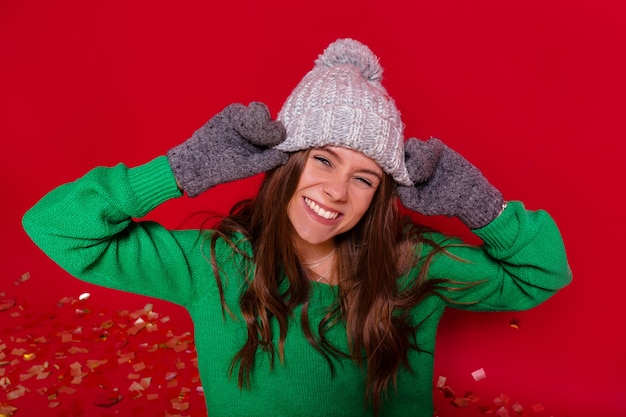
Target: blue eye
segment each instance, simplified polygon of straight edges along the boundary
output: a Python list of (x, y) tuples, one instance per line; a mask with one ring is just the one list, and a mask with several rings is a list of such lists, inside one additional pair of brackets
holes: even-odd
[(331, 164), (329, 160), (321, 156), (314, 156), (314, 160), (315, 159), (325, 165), (330, 166)]

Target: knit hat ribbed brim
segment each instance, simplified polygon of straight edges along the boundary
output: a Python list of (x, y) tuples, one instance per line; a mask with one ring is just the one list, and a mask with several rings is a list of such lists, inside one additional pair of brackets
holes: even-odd
[(381, 83), (383, 70), (377, 58), (367, 46), (353, 39), (339, 39), (328, 46), (315, 62), (315, 66), (299, 83), (288, 98), (279, 113), (278, 118), (285, 126), (287, 133), (287, 139), (275, 148), (287, 152), (293, 152), (314, 147), (322, 147), (328, 145), (345, 147), (361, 152), (374, 160), (401, 185), (413, 185), (404, 164), (403, 135), (404, 126), (395, 103)]

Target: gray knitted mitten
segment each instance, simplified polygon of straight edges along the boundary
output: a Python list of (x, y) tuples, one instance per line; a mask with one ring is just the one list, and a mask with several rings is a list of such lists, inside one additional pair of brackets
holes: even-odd
[(204, 191), (216, 185), (255, 175), (283, 164), (287, 161), (288, 155), (271, 147), (280, 144), (286, 137), (285, 129), (280, 122), (271, 120), (269, 111), (265, 104), (258, 102), (253, 102), (247, 107), (242, 104), (231, 104), (212, 118), (186, 141), (168, 151), (167, 157), (180, 187), (191, 197), (195, 197)]
[(434, 215), (455, 216), (472, 229), (481, 228), (491, 222), (501, 212), (503, 205), (503, 198), (499, 190), (492, 186), (475, 166), (471, 164), (459, 154), (448, 147), (438, 139), (434, 138), (424, 141), (412, 138), (405, 142), (405, 162), (414, 186), (398, 186), (398, 192), (400, 199), (404, 206), (412, 210), (425, 215)]

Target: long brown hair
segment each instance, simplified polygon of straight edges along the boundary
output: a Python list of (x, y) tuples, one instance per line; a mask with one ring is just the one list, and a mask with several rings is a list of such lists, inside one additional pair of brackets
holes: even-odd
[[(436, 249), (423, 262), (423, 266), (417, 279), (399, 288), (399, 278), (418, 263), (420, 242), (425, 241), (420, 229), (407, 225), (398, 208), (394, 180), (388, 175), (384, 175), (367, 212), (353, 229), (336, 237), (336, 273), (339, 278), (339, 299), (319, 325), (317, 338), (311, 331), (308, 316), (308, 300), (311, 284), (299, 260), (292, 240), (295, 232), (287, 215), (287, 206), (296, 189), (301, 173), (310, 151), (301, 151), (292, 155), (286, 164), (267, 173), (255, 198), (236, 204), (230, 214), (217, 225), (211, 239), (211, 259), (215, 259), (214, 249), (218, 239), (224, 238), (237, 250), (233, 237), (236, 232), (241, 233), (248, 239), (253, 249), (247, 286), (240, 298), (239, 305), (248, 329), (247, 341), (234, 357), (231, 366), (231, 373), (237, 369), (239, 388), (249, 387), (251, 373), (254, 369), (257, 349), (269, 352), (272, 367), (277, 354), (281, 363), (284, 358), (284, 344), (288, 327), (288, 319), (296, 307), (302, 305), (301, 320), (303, 330), (311, 345), (325, 356), (334, 373), (331, 356), (351, 357), (359, 366), (366, 367), (367, 375), (365, 399), (371, 400), (376, 412), (390, 383), (394, 381), (400, 366), (409, 367), (407, 356), (409, 349), (417, 349), (413, 336), (418, 325), (410, 320), (410, 310), (429, 294), (435, 293), (440, 281), (426, 279), (427, 268), (433, 254), (442, 248), (429, 241)], [(349, 342), (348, 351), (332, 345), (325, 337), (326, 331), (339, 320), (345, 322)], [(224, 311), (230, 311), (224, 299), (218, 265), (214, 262), (213, 267), (216, 274)], [(273, 344), (271, 320), (277, 320), (279, 334), (277, 347)]]

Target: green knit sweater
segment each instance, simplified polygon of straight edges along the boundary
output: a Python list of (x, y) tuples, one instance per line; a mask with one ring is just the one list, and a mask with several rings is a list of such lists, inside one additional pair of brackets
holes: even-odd
[[(66, 271), (83, 280), (107, 287), (168, 300), (185, 307), (193, 320), (199, 370), (210, 416), (373, 416), (373, 410), (364, 403), (364, 371), (348, 359), (335, 359), (336, 374), (332, 376), (327, 362), (306, 340), (300, 326), (299, 310), (291, 318), (285, 344), (285, 362), (270, 369), (267, 355), (259, 351), (249, 389), (238, 389), (236, 375), (229, 377), (229, 364), (248, 336), (246, 326), (238, 309), (238, 300), (242, 286), (241, 270), (244, 260), (221, 240), (217, 246), (218, 262), (222, 268), (226, 302), (238, 318), (223, 317), (221, 303), (213, 273), (197, 230), (168, 230), (155, 222), (137, 221), (161, 203), (181, 195), (166, 158), (162, 156), (133, 169), (121, 164), (111, 168), (95, 168), (77, 181), (60, 186), (43, 197), (23, 218), (24, 228), (36, 244)], [(490, 224), (474, 232), (485, 242), (481, 247), (457, 246), (449, 250), (468, 262), (461, 262), (449, 256), (438, 256), (430, 268), (430, 277), (443, 277), (463, 282), (485, 280), (482, 284), (463, 291), (452, 291), (447, 294), (454, 302), (472, 302), (454, 306), (476, 311), (524, 310), (538, 305), (571, 281), (571, 277), (560, 233), (550, 216), (544, 211), (528, 212), (520, 202), (511, 202), (502, 214)], [(414, 321), (423, 321), (416, 338), (423, 351), (411, 351), (409, 357), (413, 372), (400, 370), (396, 389), (391, 388), (379, 414), (383, 416), (432, 417), (433, 359), (436, 329), (447, 303), (433, 295), (414, 308)], [(335, 287), (313, 282), (309, 309), (311, 328), (315, 329), (338, 293)], [(345, 327), (338, 323), (326, 334), (333, 345), (347, 349)], [(433, 233), (434, 240), (443, 241), (444, 237)]]

